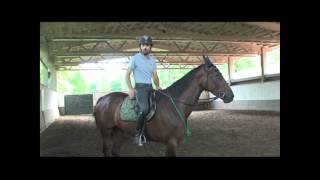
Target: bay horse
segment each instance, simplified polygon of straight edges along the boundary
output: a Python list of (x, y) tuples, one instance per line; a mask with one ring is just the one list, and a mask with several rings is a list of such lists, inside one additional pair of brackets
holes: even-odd
[[(205, 63), (193, 69), (180, 79), (164, 90), (160, 90), (156, 91), (156, 105), (157, 109), (150, 122), (147, 122), (144, 130), (147, 141), (152, 141), (166, 144), (166, 156), (176, 156), (176, 148), (184, 139), (185, 128), (184, 123), (181, 119), (173, 103), (170, 99), (169, 96), (175, 101), (176, 105), (181, 111), (187, 119), (193, 110), (193, 108), (189, 105), (197, 104), (200, 95), (203, 90), (209, 91), (218, 98), (222, 99), (225, 104), (233, 101), (234, 95), (231, 89), (216, 66), (211, 62), (207, 56), (203, 56)], [(95, 118), (96, 125), (102, 136), (103, 147), (102, 149), (104, 157), (113, 156), (120, 156), (120, 150), (122, 145), (129, 140), (131, 142), (133, 138), (134, 131), (136, 126), (136, 122), (128, 122), (121, 119), (120, 114), (121, 104), (128, 95), (127, 93), (118, 92), (114, 92), (98, 98), (93, 114)]]

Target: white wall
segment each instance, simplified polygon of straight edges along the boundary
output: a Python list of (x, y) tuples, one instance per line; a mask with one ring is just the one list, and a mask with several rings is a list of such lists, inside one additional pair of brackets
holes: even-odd
[[(41, 44), (40, 42), (40, 57), (47, 67), (48, 67), (51, 74), (51, 77), (49, 78), (48, 79), (47, 85), (50, 89), (57, 90), (57, 82), (56, 71), (52, 62), (52, 58), (51, 60), (49, 54), (48, 50), (48, 46), (46, 42), (42, 42)], [(44, 76), (47, 77), (47, 74)]]
[(268, 82), (252, 84), (236, 85), (230, 87), (233, 91), (235, 96), (234, 100), (279, 100), (280, 98), (280, 81), (270, 81), (272, 82)]
[[(232, 91), (233, 90), (235, 97), (233, 102), (227, 104), (223, 103), (220, 99), (216, 100), (212, 105), (211, 108), (216, 109), (226, 109), (249, 110), (261, 110), (280, 111), (280, 80), (278, 81), (273, 81), (261, 83), (235, 85), (231, 86)], [(105, 95), (110, 92), (97, 92), (93, 94), (93, 106), (95, 106), (97, 101), (100, 97)], [(64, 94), (58, 94), (58, 106), (60, 107), (60, 111), (63, 112), (65, 111), (61, 110), (65, 107), (64, 102)], [(205, 91), (201, 94), (200, 99), (204, 99), (208, 98)], [(215, 97), (211, 94), (210, 92), (210, 97)]]
[[(40, 42), (40, 57), (43, 63), (48, 67), (50, 72), (51, 72), (51, 76), (48, 80), (46, 86), (40, 84), (40, 116), (40, 134), (44, 130), (53, 122), (59, 117), (58, 102), (58, 93), (56, 92), (57, 86), (56, 81), (57, 83), (56, 76), (56, 71), (52, 63), (52, 58), (51, 60), (49, 54), (48, 49), (48, 45), (45, 40), (42, 39)], [(47, 74), (45, 74), (45, 77), (47, 77)]]
[(59, 117), (58, 102), (58, 93), (44, 86), (40, 85), (41, 96), (40, 99), (41, 100), (40, 105), (40, 134), (44, 130), (53, 122)]
[[(235, 97), (233, 102), (227, 104), (223, 103), (220, 99), (215, 101), (212, 105), (211, 109), (225, 109), (248, 110), (257, 110), (276, 111), (280, 111), (280, 80), (276, 81), (273, 81), (261, 83), (247, 84), (235, 85), (231, 86)], [(211, 93), (209, 97), (214, 97)]]

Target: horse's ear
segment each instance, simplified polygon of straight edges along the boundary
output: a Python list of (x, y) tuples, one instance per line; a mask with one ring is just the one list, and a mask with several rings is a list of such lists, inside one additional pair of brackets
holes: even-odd
[(212, 67), (213, 65), (209, 58), (208, 57), (208, 56), (203, 55), (204, 63), (205, 61), (205, 66), (208, 68)]

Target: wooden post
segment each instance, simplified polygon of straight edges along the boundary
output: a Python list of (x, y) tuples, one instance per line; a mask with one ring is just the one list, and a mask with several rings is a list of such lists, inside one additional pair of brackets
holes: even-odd
[(264, 61), (266, 57), (265, 56), (264, 48), (262, 45), (260, 54), (261, 60), (261, 83), (265, 82), (264, 81)]
[(230, 69), (230, 56), (228, 56), (228, 73), (229, 83), (230, 87), (232, 85), (231, 82)]

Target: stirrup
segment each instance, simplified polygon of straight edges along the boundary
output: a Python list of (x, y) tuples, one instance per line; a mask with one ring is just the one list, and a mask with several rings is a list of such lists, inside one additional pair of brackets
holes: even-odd
[[(139, 142), (140, 140), (140, 145), (141, 143), (144, 144), (146, 143), (146, 137), (142, 134), (140, 137)], [(143, 139), (143, 140), (142, 141), (142, 139)]]
[(143, 143), (146, 143), (146, 139), (144, 135), (137, 135), (139, 136), (135, 136), (134, 139), (134, 144), (136, 144), (140, 146), (143, 146)]
[(138, 146), (143, 146), (142, 142), (141, 141), (141, 137), (140, 135)]

